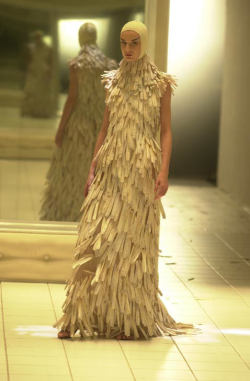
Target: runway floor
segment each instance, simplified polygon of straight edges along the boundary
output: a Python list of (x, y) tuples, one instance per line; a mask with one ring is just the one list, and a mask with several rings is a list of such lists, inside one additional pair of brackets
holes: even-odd
[(160, 243), (162, 251), (159, 261), (160, 287), (164, 295), (163, 299), (171, 315), (178, 321), (194, 324), (202, 330), (198, 334), (156, 338), (146, 341), (90, 340), (74, 339), (62, 342), (56, 338), (57, 330), (51, 326), (60, 315), (65, 293), (63, 284), (1, 282), (0, 346), (0, 381), (170, 381), (250, 381), (250, 217), (247, 211), (230, 198), (227, 194), (204, 182), (175, 180), (170, 187), (164, 205), (167, 215), (166, 220), (162, 220)]

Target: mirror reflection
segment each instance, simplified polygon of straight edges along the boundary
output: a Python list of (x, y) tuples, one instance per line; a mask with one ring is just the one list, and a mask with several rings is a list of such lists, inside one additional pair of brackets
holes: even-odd
[(129, 1), (111, 2), (108, 7), (97, 1), (92, 4), (83, 5), (76, 0), (72, 2), (72, 9), (64, 8), (63, 2), (59, 12), (54, 0), (48, 10), (45, 5), (37, 1), (35, 7), (32, 2), (18, 3), (18, 5), (0, 5), (0, 19), (1, 23), (0, 38), (2, 57), (0, 65), (0, 109), (1, 113), (0, 128), (0, 165), (1, 197), (0, 220), (21, 220), (78, 221), (80, 210), (84, 197), (84, 186), (93, 152), (97, 134), (102, 121), (105, 95), (100, 75), (106, 70), (112, 70), (116, 68), (121, 58), (119, 38), (114, 41), (113, 36), (119, 36), (120, 27), (130, 19), (144, 20), (144, 0), (133, 1), (133, 7)]
[(23, 91), (23, 97), (21, 105), (21, 114), (23, 117), (48, 118), (54, 116), (55, 112), (54, 92), (52, 79), (53, 77), (53, 58), (52, 47), (48, 45), (44, 39), (43, 40), (44, 34), (41, 30), (37, 30), (30, 34), (30, 41), (25, 44), (24, 49), (23, 57), (25, 72), (25, 81)]
[(79, 42), (81, 48), (79, 54), (69, 62), (70, 79), (68, 96), (64, 107), (63, 112), (55, 138), (55, 142), (57, 146), (54, 150), (53, 155), (47, 175), (47, 180), (46, 187), (40, 214), (42, 220), (63, 221), (77, 221), (79, 218), (80, 211), (84, 196), (84, 186), (87, 179), (97, 137), (102, 121), (104, 109), (104, 98), (105, 100), (104, 88), (101, 82), (100, 77), (103, 72), (109, 70), (116, 69), (118, 65), (116, 61), (105, 56), (96, 43), (97, 37), (97, 28), (93, 23), (87, 22), (81, 25), (78, 32)]

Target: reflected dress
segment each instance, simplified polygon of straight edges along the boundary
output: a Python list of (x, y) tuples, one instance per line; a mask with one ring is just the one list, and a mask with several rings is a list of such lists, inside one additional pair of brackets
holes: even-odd
[(104, 104), (105, 95), (103, 86), (100, 80), (100, 75), (106, 70), (111, 70), (117, 68), (117, 63), (113, 60), (105, 56), (96, 44), (84, 44), (77, 57), (72, 60), (70, 64), (76, 71), (78, 86), (78, 93), (76, 103), (66, 124), (61, 148), (55, 146), (47, 176), (40, 214), (40, 220), (65, 221), (78, 221), (80, 217), (80, 209), (84, 199), (84, 188), (93, 154), (95, 142), (102, 120), (105, 103)]
[(53, 87), (52, 72), (52, 48), (42, 41), (40, 44), (30, 44), (30, 62), (27, 70), (24, 89), (24, 93), (21, 106), (21, 112), (22, 116), (28, 116), (40, 118), (47, 118), (52, 117), (55, 113), (55, 96)]
[(90, 187), (88, 195), (82, 204), (82, 213), (77, 242), (75, 248), (72, 274), (66, 285), (67, 294), (63, 307), (63, 316), (53, 325), (63, 330), (69, 330), (72, 337), (78, 329), (82, 337), (102, 336), (111, 338), (121, 333), (136, 338), (148, 338), (156, 336), (186, 333), (185, 329), (194, 327), (189, 324), (176, 323), (170, 315), (159, 296), (161, 292), (158, 287), (158, 267), (160, 212), (165, 219), (164, 210), (160, 199), (156, 200), (154, 190), (156, 178), (159, 172), (161, 163), (161, 149), (157, 141), (157, 135), (160, 130), (160, 99), (169, 84), (172, 91), (176, 84), (171, 76), (159, 71), (147, 55), (135, 62), (121, 61), (119, 69), (104, 74), (103, 79), (107, 92), (106, 102), (110, 111), (108, 131), (104, 141), (96, 156), (97, 164), (94, 179)]

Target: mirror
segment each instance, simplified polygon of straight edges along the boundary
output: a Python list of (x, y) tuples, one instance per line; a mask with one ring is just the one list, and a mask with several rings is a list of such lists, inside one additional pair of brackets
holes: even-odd
[[(121, 58), (119, 38), (119, 33), (123, 24), (129, 20), (134, 19), (144, 20), (144, 0), (124, 0), (118, 2), (114, 0), (104, 4), (101, 0), (86, 2), (78, 0), (72, 0), (69, 7), (67, 0), (37, 1), (28, 0), (24, 2), (15, 0), (0, 0), (0, 38), (1, 50), (0, 73), (0, 157), (1, 191), (0, 220), (36, 221), (47, 220), (41, 214), (41, 206), (44, 201), (45, 184), (55, 152), (55, 135), (61, 119), (69, 87), (69, 61), (79, 53), (78, 32), (80, 26), (85, 22), (92, 22), (97, 28), (97, 44), (103, 55), (115, 61), (105, 70), (114, 68), (114, 62), (119, 62)], [(94, 136), (90, 128), (89, 135), (85, 137), (91, 147), (87, 150), (82, 150), (80, 160), (88, 163), (90, 152), (94, 144), (89, 137)], [(66, 217), (67, 213), (62, 216), (58, 212), (58, 218), (54, 217), (49, 220), (66, 221), (76, 221), (75, 217)], [(65, 193), (65, 186), (57, 183), (61, 193)], [(97, 130), (100, 126), (100, 121), (94, 125), (87, 124)], [(71, 195), (74, 191), (73, 184), (69, 182), (65, 185), (71, 187)], [(85, 176), (79, 170), (78, 181)], [(50, 175), (56, 177), (58, 182), (58, 171)], [(64, 176), (67, 170), (64, 165), (62, 170)], [(65, 204), (70, 203), (66, 195)], [(62, 158), (67, 162), (67, 154)], [(102, 110), (104, 103), (99, 107)]]

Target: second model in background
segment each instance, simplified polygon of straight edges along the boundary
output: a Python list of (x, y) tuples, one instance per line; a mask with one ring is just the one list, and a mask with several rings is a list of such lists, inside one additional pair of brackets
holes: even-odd
[(44, 35), (42, 31), (38, 30), (31, 34), (31, 42), (27, 44), (26, 54), (27, 68), (25, 77), (24, 92), (21, 107), (21, 115), (38, 118), (49, 118), (55, 114), (55, 97), (52, 78), (53, 72), (53, 59), (52, 48), (44, 41), (43, 37)]
[(101, 75), (104, 71), (114, 69), (118, 66), (115, 61), (105, 56), (96, 44), (97, 32), (95, 25), (91, 23), (84, 23), (79, 30), (79, 41), (81, 48), (80, 53), (69, 63), (70, 77), (69, 91), (55, 139), (57, 145), (54, 150), (50, 167), (47, 174), (46, 183), (40, 214), (41, 220), (68, 221), (78, 221), (80, 214), (80, 210), (84, 197), (84, 187), (87, 177), (92, 157), (97, 134), (101, 125), (105, 102), (104, 104), (105, 95), (104, 88), (101, 82)]

